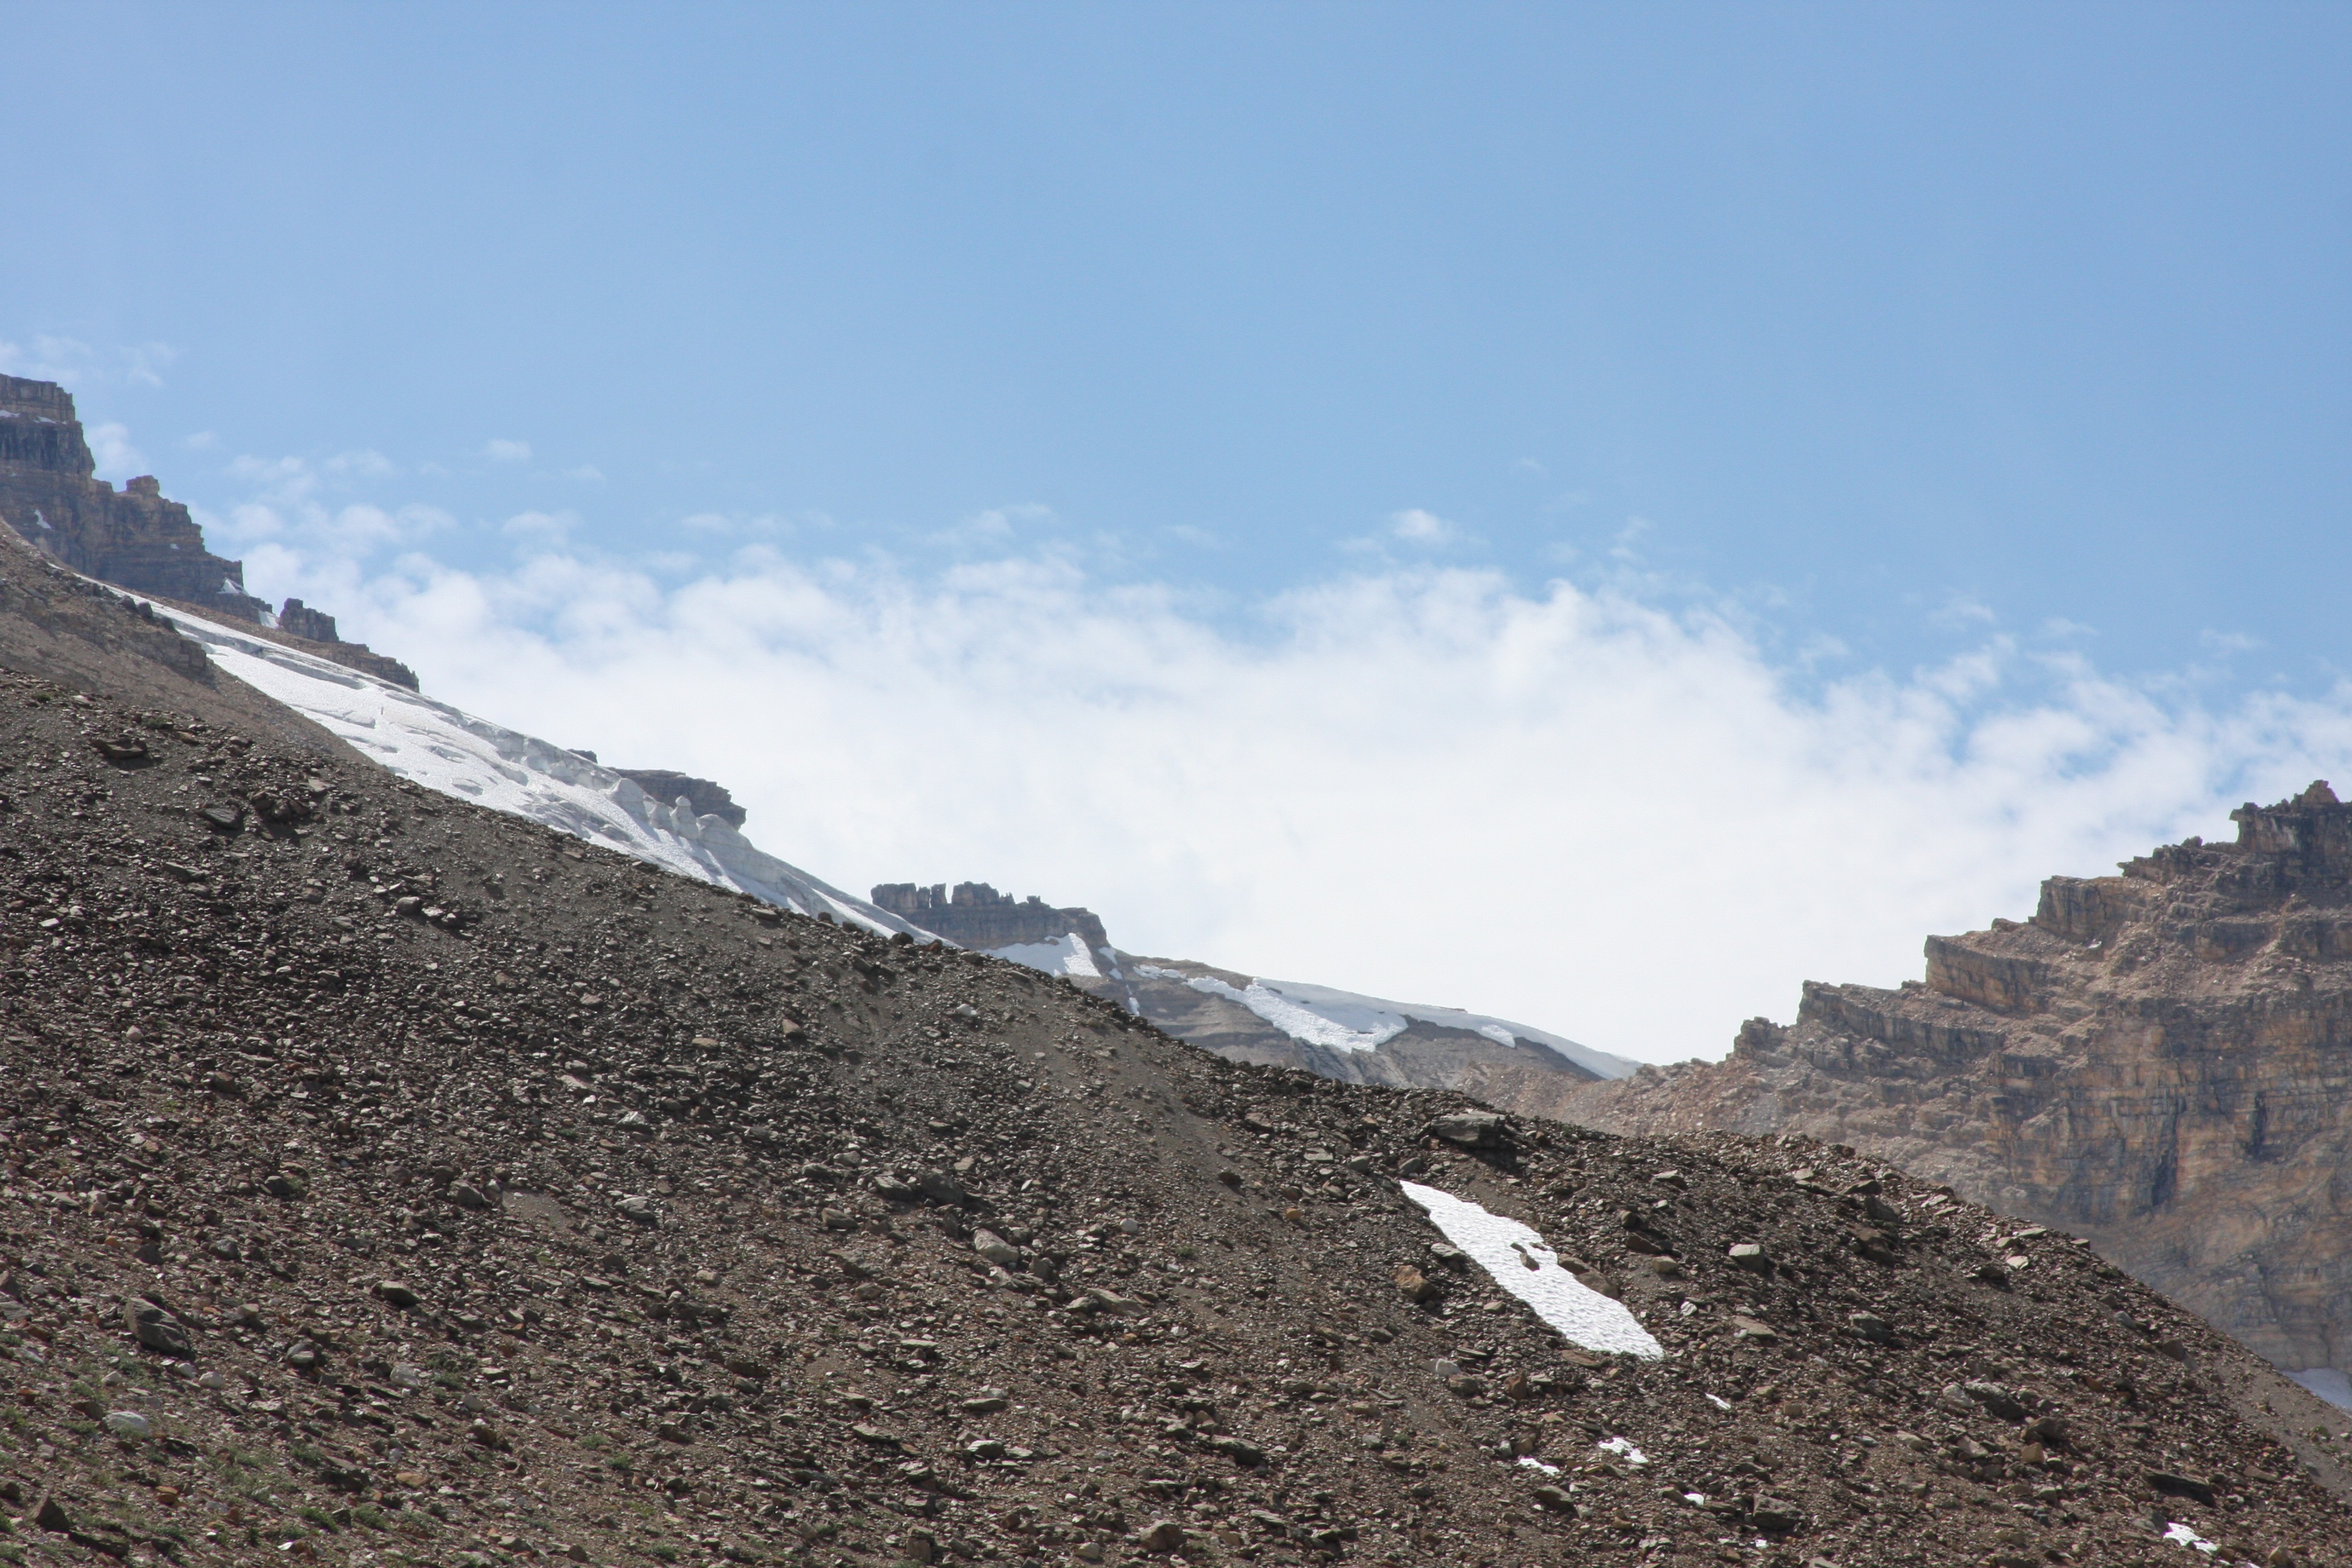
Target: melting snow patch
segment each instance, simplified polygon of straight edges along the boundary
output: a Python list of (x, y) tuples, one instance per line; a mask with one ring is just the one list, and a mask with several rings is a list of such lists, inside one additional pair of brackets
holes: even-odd
[(1190, 976), (1157, 966), (1137, 964), (1139, 972), (1153, 977), (1180, 980), (1197, 991), (1237, 1003), (1284, 1033), (1302, 1042), (1344, 1051), (1370, 1051), (1406, 1028), (1406, 1020), (1393, 1014), (1365, 1006), (1344, 1007), (1328, 1005), (1319, 1010), (1299, 1005), (1260, 982), (1253, 981), (1244, 989), (1212, 976)]
[(1449, 1242), (1476, 1261), (1503, 1289), (1527, 1303), (1548, 1324), (1581, 1349), (1604, 1353), (1631, 1353), (1649, 1360), (1664, 1357), (1664, 1349), (1624, 1305), (1583, 1285), (1559, 1265), (1556, 1255), (1532, 1228), (1436, 1189), (1408, 1182), (1400, 1184), (1406, 1196), (1422, 1206)]
[(1647, 1457), (1630, 1440), (1622, 1436), (1612, 1436), (1596, 1445), (1599, 1450), (1619, 1456), (1630, 1466), (1644, 1466), (1649, 1462)]
[(2339, 1406), (2352, 1408), (2352, 1381), (2344, 1371), (2330, 1367), (2311, 1369), (2289, 1373), (2288, 1377), (2319, 1397)]
[(1083, 940), (1072, 932), (1054, 942), (1013, 944), (992, 950), (992, 955), (1053, 974), (1098, 979), (1102, 976)]
[(1532, 1456), (1521, 1456), (1517, 1461), (1519, 1466), (1538, 1470), (1549, 1475), (1557, 1475), (1560, 1473), (1559, 1467), (1552, 1465)]
[(732, 888), (801, 914), (824, 914), (881, 932), (926, 932), (761, 852), (724, 819), (656, 801), (632, 782), (562, 747), (499, 727), (410, 690), (225, 624), (159, 605), (156, 611), (201, 644), (215, 666), (314, 721), (387, 771), (437, 792), (531, 820), (703, 881)]
[(2219, 1551), (2217, 1544), (2201, 1537), (2189, 1525), (2175, 1522), (2169, 1524), (2164, 1535), (2165, 1539), (2203, 1553), (2211, 1554)]
[(1732, 1408), (1730, 1402), (1718, 1395), (1709, 1394), (1705, 1396), (1720, 1410), (1727, 1412)]

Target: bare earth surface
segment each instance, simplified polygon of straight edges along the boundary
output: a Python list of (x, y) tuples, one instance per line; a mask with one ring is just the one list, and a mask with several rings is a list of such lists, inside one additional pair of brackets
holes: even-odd
[[(772, 910), (399, 783), (300, 724), (190, 678), (113, 607), (49, 593), (41, 630), (0, 605), (0, 649), (29, 649), (0, 696), (0, 1556), (21, 1562), (322, 1560), (352, 1563), (1131, 1562), (1881, 1564), (2209, 1562), (2188, 1534), (2243, 1563), (2347, 1563), (2352, 1517), (2327, 1408), (2063, 1235), (2006, 1220), (1868, 1157), (1806, 1140), (1626, 1139), (1475, 1111), (1462, 1100), (1223, 1062), (1017, 965), (876, 941)], [(1517, 1217), (1642, 1317), (1664, 1359), (1582, 1352), (1436, 1240), (1401, 1175)], [(53, 588), (8, 567), (9, 594)]]

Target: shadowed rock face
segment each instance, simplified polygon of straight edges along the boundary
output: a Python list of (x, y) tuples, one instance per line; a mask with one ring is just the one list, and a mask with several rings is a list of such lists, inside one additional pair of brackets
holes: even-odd
[(945, 885), (887, 884), (873, 888), (871, 901), (961, 945), (984, 951), (1017, 945), (1055, 942), (1075, 933), (1097, 954), (1111, 945), (1099, 918), (1087, 909), (1051, 907), (1034, 895), (1019, 901), (984, 883), (957, 883), (951, 893)]
[(698, 816), (717, 816), (740, 830), (747, 819), (746, 810), (733, 802), (730, 791), (715, 782), (671, 771), (618, 769), (621, 775), (630, 779), (655, 798), (669, 805), (680, 797), (687, 799)]
[(99, 478), (71, 395), (56, 384), (0, 375), (0, 517), (34, 547), (82, 574), (205, 615), (318, 646), (315, 651), (352, 668), (415, 690), (417, 677), (401, 662), (338, 638), (334, 618), (290, 598), (278, 614), (245, 590), (242, 563), (211, 554), (185, 505), (161, 497), (159, 480), (149, 475), (131, 479), (121, 492)]
[(2237, 843), (2210, 846), (2194, 838), (2124, 864), (2121, 876), (2048, 880), (2032, 921), (1927, 942), (1926, 979), (1894, 990), (1808, 983), (1793, 1026), (1750, 1020), (1726, 1062), (1686, 1066), (1577, 1089), (1553, 1108), (1577, 1121), (1621, 1131), (1801, 1131), (1867, 1150), (1991, 1205), (2087, 1235), (2103, 1254), (2291, 1370), (2352, 1366), (2352, 1196), (2343, 1175), (2352, 1159), (2352, 813), (2322, 783), (2292, 800), (2236, 811)]
[(133, 479), (121, 492), (94, 475), (94, 461), (69, 395), (54, 384), (0, 375), (0, 516), (36, 546), (79, 572), (138, 592), (178, 600), (210, 613), (253, 623), (267, 605), (245, 592), (241, 563), (209, 554), (185, 505), (163, 499), (153, 477)]

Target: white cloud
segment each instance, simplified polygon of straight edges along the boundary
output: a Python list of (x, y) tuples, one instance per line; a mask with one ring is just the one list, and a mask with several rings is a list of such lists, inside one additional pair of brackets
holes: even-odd
[(494, 438), (487, 442), (483, 449), (483, 456), (494, 461), (504, 462), (519, 462), (530, 460), (533, 451), (528, 443), (519, 440), (505, 438)]
[(120, 423), (109, 422), (86, 426), (86, 437), (100, 476), (118, 482), (147, 472), (145, 459), (131, 443), (127, 426)]
[(564, 470), (563, 477), (582, 482), (599, 483), (604, 482), (606, 476), (594, 465), (583, 465), (578, 467)]
[(1725, 618), (1558, 584), (1530, 596), (1484, 573), (1389, 570), (1268, 601), (1245, 636), (1221, 629), (1163, 589), (1096, 584), (1062, 558), (980, 560), (919, 581), (870, 559), (793, 563), (763, 546), (680, 584), (553, 551), (500, 574), (467, 574), (415, 556), (373, 578), (270, 547), (268, 589), (332, 605), (352, 634), (413, 663), (435, 694), (530, 731), (722, 779), (748, 806), (762, 846), (844, 885), (971, 878), (1096, 909), (1130, 949), (1507, 1015), (1640, 1058), (1717, 1055), (1747, 1016), (1790, 1016), (1804, 977), (1891, 983), (1918, 972), (1921, 938), (2029, 912), (2042, 875), (2083, 873), (2184, 834), (2226, 835), (2229, 806), (2352, 773), (2352, 687), (2321, 701), (2258, 694), (2215, 711), (1996, 640), (1916, 678), (1871, 675), (1802, 692)]
[(208, 430), (194, 433), (183, 438), (181, 444), (184, 448), (193, 451), (211, 450), (217, 443), (217, 433)]
[(1423, 509), (1413, 508), (1392, 513), (1390, 519), (1390, 532), (1397, 539), (1417, 543), (1436, 544), (1449, 542), (1456, 532), (1454, 525), (1446, 520)]

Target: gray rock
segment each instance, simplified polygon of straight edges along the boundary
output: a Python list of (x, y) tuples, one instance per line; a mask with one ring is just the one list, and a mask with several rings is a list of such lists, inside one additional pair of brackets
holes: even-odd
[(1464, 1110), (1440, 1115), (1429, 1123), (1427, 1131), (1432, 1135), (1464, 1148), (1485, 1148), (1497, 1146), (1505, 1142), (1506, 1117), (1493, 1111)]
[(1736, 1267), (1750, 1272), (1760, 1274), (1770, 1273), (1772, 1262), (1765, 1247), (1760, 1243), (1742, 1243), (1734, 1245), (1727, 1249), (1727, 1259)]
[(152, 1435), (152, 1426), (149, 1418), (139, 1411), (119, 1410), (108, 1413), (103, 1418), (103, 1426), (116, 1436), (128, 1440), (143, 1439)]
[(1868, 1311), (1857, 1311), (1848, 1315), (1848, 1323), (1853, 1331), (1864, 1339), (1875, 1343), (1886, 1343), (1892, 1339), (1892, 1330), (1883, 1318)]
[(982, 1258), (1003, 1269), (1012, 1270), (1020, 1268), (1024, 1256), (1022, 1250), (989, 1229), (975, 1230), (972, 1239), (972, 1249)]
[(651, 1197), (643, 1195), (627, 1195), (616, 1200), (615, 1208), (623, 1216), (635, 1223), (650, 1226), (659, 1226), (659, 1210)]
[(160, 1305), (144, 1300), (132, 1302), (130, 1311), (134, 1336), (142, 1346), (168, 1354), (184, 1357), (194, 1354), (192, 1341), (186, 1327)]

